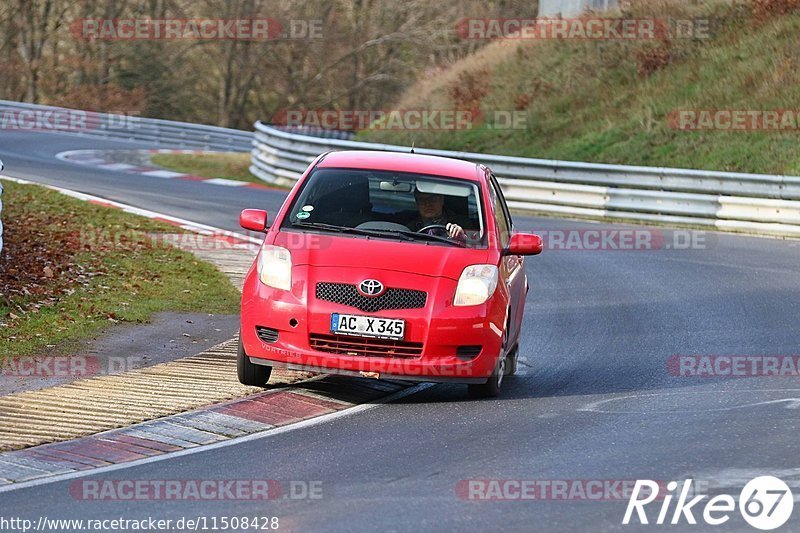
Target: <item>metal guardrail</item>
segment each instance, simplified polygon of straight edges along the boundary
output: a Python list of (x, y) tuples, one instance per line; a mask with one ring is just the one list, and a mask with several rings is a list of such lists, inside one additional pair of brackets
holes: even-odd
[[(502, 156), (474, 153), (415, 148), (415, 153), (463, 159), (487, 165), (496, 173), (511, 208), (533, 214), (546, 214), (595, 219), (688, 225), (759, 234), (800, 237), (800, 177), (737, 173), (651, 167), (611, 165)], [(253, 142), (251, 172), (262, 180), (281, 185), (293, 185), (316, 155), (333, 150), (380, 150), (408, 153), (410, 147), (319, 138), (285, 132), (257, 121)]]
[[(470, 160), (490, 166), (498, 177), (511, 208), (526, 212), (598, 219), (608, 219), (701, 226), (734, 231), (800, 237), (800, 177), (571, 162), (416, 148), (417, 153)], [(354, 149), (408, 152), (409, 147), (321, 137), (327, 132), (284, 130), (257, 121), (255, 133), (212, 126), (94, 112), (0, 100), (0, 130), (49, 131), (101, 138), (149, 143), (156, 146), (223, 151), (252, 151), (250, 171), (264, 181), (285, 185), (293, 184), (316, 156), (326, 151)], [(333, 137), (350, 137), (334, 131)]]
[(350, 140), (354, 139), (355, 133), (351, 131), (330, 129), (318, 127), (298, 126), (293, 126), (270, 124), (271, 127), (284, 132), (321, 138), (333, 139)]
[(101, 113), (50, 106), (0, 100), (0, 131), (36, 131), (73, 134), (83, 136), (125, 141), (142, 142), (158, 146), (188, 149), (230, 151), (246, 152), (250, 150), (253, 132), (211, 126), (109, 113)]
[[(110, 113), (100, 113), (59, 107), (0, 100), (0, 130), (45, 131), (92, 136), (117, 140), (125, 140), (193, 149), (250, 152), (253, 132), (212, 126)], [(353, 138), (353, 132), (309, 127), (274, 126), (284, 132), (323, 138), (349, 140)]]

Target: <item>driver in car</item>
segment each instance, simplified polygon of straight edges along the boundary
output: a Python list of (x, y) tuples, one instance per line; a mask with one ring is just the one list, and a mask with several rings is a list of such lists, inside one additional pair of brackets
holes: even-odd
[(424, 193), (415, 188), (414, 194), (419, 215), (418, 217), (410, 222), (407, 226), (413, 231), (418, 231), (430, 225), (440, 225), (445, 227), (450, 238), (462, 240), (467, 238), (462, 226), (454, 222), (457, 218), (456, 216), (444, 207), (444, 196), (440, 194)]

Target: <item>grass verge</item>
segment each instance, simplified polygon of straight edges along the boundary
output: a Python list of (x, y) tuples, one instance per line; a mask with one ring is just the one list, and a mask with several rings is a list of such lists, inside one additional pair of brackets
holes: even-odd
[(181, 231), (172, 226), (113, 209), (90, 204), (35, 185), (22, 185), (4, 180), (5, 192), (3, 196), (4, 248), (0, 257), (0, 356), (40, 354), (55, 347), (66, 350), (117, 322), (146, 323), (153, 313), (164, 311), (231, 314), (239, 312), (239, 293), (223, 273), (191, 254), (172, 247), (153, 237), (154, 233), (174, 233)]
[(219, 178), (263, 184), (264, 182), (251, 174), (248, 169), (251, 163), (251, 157), (249, 153), (239, 153), (235, 152), (225, 153), (195, 154), (174, 154), (166, 153), (154, 155), (151, 160), (154, 164), (175, 171), (210, 178)]
[(358, 139), (448, 149), (567, 160), (795, 175), (800, 174), (800, 156), (797, 149), (800, 127), (786, 131), (726, 131), (719, 129), (692, 131), (677, 129), (671, 118), (681, 110), (722, 110), (767, 111), (796, 109), (800, 94), (800, 57), (798, 53), (799, 9), (757, 11), (758, 5), (783, 5), (777, 0), (735, 2), (668, 0), (635, 0), (626, 9), (625, 18), (656, 18), (664, 20), (708, 20), (709, 29), (692, 38), (668, 38), (644, 41), (518, 40), (494, 43), (440, 73), (418, 82), (394, 108), (407, 109), (481, 109), (487, 118), (495, 111), (524, 112), (527, 120), (523, 128), (491, 128), (485, 125), (462, 131), (364, 131)]

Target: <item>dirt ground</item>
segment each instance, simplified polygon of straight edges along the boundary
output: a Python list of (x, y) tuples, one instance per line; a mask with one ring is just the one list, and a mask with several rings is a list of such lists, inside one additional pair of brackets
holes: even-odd
[(201, 313), (159, 313), (154, 315), (151, 323), (141, 325), (131, 324), (120, 324), (107, 329), (101, 336), (82, 342), (77, 349), (73, 348), (66, 352), (57, 345), (36, 356), (5, 359), (0, 366), (0, 396), (28, 390), (35, 390), (97, 375), (113, 374), (157, 364), (198, 353), (235, 336), (239, 327), (239, 315), (212, 315)]

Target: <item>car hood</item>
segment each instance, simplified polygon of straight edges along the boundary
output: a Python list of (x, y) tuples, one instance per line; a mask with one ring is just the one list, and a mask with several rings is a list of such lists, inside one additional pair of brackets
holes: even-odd
[(469, 265), (486, 263), (489, 257), (489, 249), (464, 248), (434, 243), (401, 241), (367, 237), (303, 233), (278, 232), (272, 244), (290, 249), (292, 256), (292, 264), (296, 266), (355, 268), (413, 273), (435, 277), (443, 277), (458, 280), (464, 268)]

